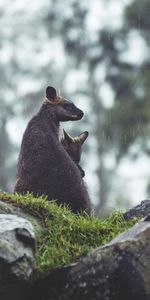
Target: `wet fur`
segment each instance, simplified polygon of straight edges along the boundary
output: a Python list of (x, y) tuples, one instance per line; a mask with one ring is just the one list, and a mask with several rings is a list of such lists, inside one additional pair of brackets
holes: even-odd
[[(69, 135), (64, 131), (64, 135), (61, 138), (61, 142), (64, 148), (72, 159), (76, 164), (80, 171), (81, 177), (83, 177), (85, 176), (85, 172), (84, 171), (82, 168), (79, 163), (80, 163), (81, 156), (82, 150), (82, 145), (88, 136), (88, 132), (85, 132), (78, 136), (74, 137), (73, 137)], [(81, 136), (82, 138), (79, 137)]]
[[(77, 166), (70, 157), (62, 145), (59, 140), (59, 120), (63, 121), (63, 109), (61, 106), (61, 114), (58, 110), (60, 104), (55, 105), (45, 102), (36, 116), (34, 116), (28, 124), (23, 137), (19, 158), (18, 167), (18, 174), (16, 183), (14, 188), (14, 192), (21, 193), (31, 192), (36, 196), (47, 195), (49, 200), (55, 199), (60, 203), (64, 203), (68, 204), (73, 212), (75, 213), (86, 210), (90, 214), (90, 200), (79, 170)], [(65, 121), (70, 119), (65, 113)]]

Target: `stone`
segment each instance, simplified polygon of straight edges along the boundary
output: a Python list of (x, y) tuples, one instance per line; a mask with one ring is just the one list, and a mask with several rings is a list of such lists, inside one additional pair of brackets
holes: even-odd
[(133, 219), (135, 217), (143, 217), (147, 215), (150, 215), (150, 200), (143, 200), (140, 204), (132, 208), (128, 211), (124, 213), (124, 217), (126, 221), (127, 219), (127, 221)]
[(35, 237), (33, 228), (31, 223), (27, 220), (21, 217), (15, 215), (7, 214), (0, 214), (0, 300), (8, 300), (13, 299), (18, 300), (22, 299), (24, 300), (29, 299), (29, 295), (31, 290), (32, 276), (35, 264), (34, 260), (35, 244)]
[(139, 300), (143, 299), (146, 300), (150, 299), (150, 231), (150, 221), (142, 220), (132, 227), (132, 228), (118, 236), (109, 243), (104, 246), (97, 249), (92, 252), (80, 261), (68, 274), (68, 281), (61, 295), (58, 299), (61, 300), (103, 300)]
[(0, 214), (6, 214), (17, 215), (15, 216), (21, 217), (27, 220), (32, 224), (34, 228), (35, 234), (41, 232), (42, 230), (42, 225), (41, 220), (37, 217), (29, 213), (31, 212), (27, 211), (23, 208), (19, 207), (19, 205), (15, 205), (10, 203), (9, 202), (4, 200), (0, 198)]
[(57, 268), (53, 270), (52, 270), (42, 278), (37, 279), (34, 284), (33, 289), (33, 291), (31, 297), (32, 300), (51, 300), (49, 299), (57, 300), (62, 293), (64, 288), (68, 281), (69, 280), (68, 275), (70, 271), (77, 264), (70, 264), (70, 265), (62, 267)]

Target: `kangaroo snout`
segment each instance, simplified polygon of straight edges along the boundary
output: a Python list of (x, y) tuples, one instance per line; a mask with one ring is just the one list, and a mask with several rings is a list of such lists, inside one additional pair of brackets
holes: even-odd
[(69, 120), (74, 121), (82, 119), (82, 118), (84, 114), (81, 110), (78, 109), (74, 111), (70, 114), (70, 111), (69, 114)]
[(79, 115), (79, 119), (83, 119), (82, 118), (84, 115), (83, 111), (80, 110)]
[(78, 109), (78, 111), (73, 115), (72, 116), (72, 120), (78, 120), (82, 119), (82, 118), (84, 115), (83, 111), (82, 111)]

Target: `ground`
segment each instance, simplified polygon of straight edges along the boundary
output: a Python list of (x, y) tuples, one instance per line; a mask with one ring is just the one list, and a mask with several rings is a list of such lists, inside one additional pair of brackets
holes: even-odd
[(71, 212), (67, 206), (58, 206), (55, 201), (49, 202), (45, 197), (35, 198), (32, 194), (20, 195), (17, 194), (13, 195), (5, 193), (0, 193), (0, 199), (10, 203), (14, 206), (21, 207), (22, 210), (29, 215), (36, 217), (39, 221), (41, 225), (39, 230), (33, 221), (33, 225), (35, 228), (37, 244), (36, 249), (36, 261), (37, 269), (40, 274), (44, 273), (51, 269), (69, 264), (78, 261), (79, 258), (85, 255), (92, 250), (105, 244), (115, 237), (115, 236), (131, 227), (138, 220), (136, 219), (129, 222), (125, 221), (123, 216), (123, 212), (119, 211), (115, 211), (108, 217), (104, 219), (94, 218), (96, 217), (90, 217), (84, 213), (76, 215)]

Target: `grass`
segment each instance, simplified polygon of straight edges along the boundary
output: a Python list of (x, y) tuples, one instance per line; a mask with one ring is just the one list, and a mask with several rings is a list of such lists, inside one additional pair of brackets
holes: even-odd
[(31, 215), (38, 217), (40, 219), (43, 228), (41, 232), (36, 234), (37, 244), (36, 257), (37, 269), (40, 274), (43, 274), (51, 269), (69, 264), (76, 261), (81, 257), (93, 249), (101, 246), (108, 242), (117, 235), (130, 227), (137, 222), (137, 218), (127, 223), (123, 217), (123, 213), (120, 211), (113, 212), (108, 218), (102, 219), (95, 218), (90, 217), (85, 214), (75, 215), (65, 206), (58, 206), (55, 201), (50, 202), (45, 198), (40, 197), (38, 198), (33, 197), (31, 194), (21, 195), (18, 194), (12, 195), (4, 193), (0, 193), (0, 199), (7, 201), (15, 206), (20, 207)]

